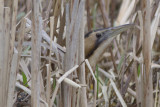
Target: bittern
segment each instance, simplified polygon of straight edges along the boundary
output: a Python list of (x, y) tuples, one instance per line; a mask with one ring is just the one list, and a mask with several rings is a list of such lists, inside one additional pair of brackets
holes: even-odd
[(88, 58), (91, 65), (94, 70), (96, 64), (99, 60), (99, 58), (105, 51), (105, 50), (107, 47), (117, 35), (125, 31), (130, 28), (133, 28), (134, 26), (134, 24), (125, 24), (127, 25), (122, 25), (120, 26), (107, 28), (94, 30), (89, 32), (85, 35), (85, 57)]

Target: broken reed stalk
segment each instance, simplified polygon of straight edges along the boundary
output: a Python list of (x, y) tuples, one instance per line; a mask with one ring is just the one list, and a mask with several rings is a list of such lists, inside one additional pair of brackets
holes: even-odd
[(152, 78), (151, 61), (151, 51), (152, 53), (151, 46), (151, 11), (150, 0), (142, 0), (141, 3), (142, 3), (143, 19), (143, 61), (144, 59), (143, 71), (141, 75), (142, 75), (142, 81), (143, 87), (141, 91), (142, 95), (142, 107), (152, 107), (153, 105), (153, 92), (152, 94), (153, 90)]
[[(72, 73), (80, 66), (76, 65), (74, 67), (69, 70), (64, 74), (62, 74), (64, 75), (60, 77), (57, 81), (56, 87), (53, 93), (51, 101), (51, 106), (53, 106), (56, 95), (60, 84), (64, 81), (66, 81), (64, 80), (68, 78), (66, 77), (72, 74), (70, 73)], [(78, 85), (78, 87), (79, 87), (79, 86)]]

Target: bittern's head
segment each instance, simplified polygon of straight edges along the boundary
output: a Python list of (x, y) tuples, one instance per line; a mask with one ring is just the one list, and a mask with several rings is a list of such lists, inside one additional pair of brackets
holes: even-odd
[(133, 24), (128, 24), (124, 25), (115, 27), (100, 29), (95, 30), (88, 32), (85, 36), (85, 56), (88, 57), (99, 47), (100, 47), (100, 45), (104, 42), (109, 42), (110, 39), (108, 38), (113, 38), (117, 35), (128, 29), (133, 27), (135, 25)]

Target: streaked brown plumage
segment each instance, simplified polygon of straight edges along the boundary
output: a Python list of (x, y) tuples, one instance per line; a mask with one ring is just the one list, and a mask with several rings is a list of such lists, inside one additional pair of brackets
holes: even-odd
[(98, 62), (99, 58), (105, 51), (105, 50), (107, 47), (117, 35), (129, 29), (134, 27), (134, 24), (125, 24), (127, 25), (122, 25), (120, 26), (107, 28), (94, 30), (89, 32), (85, 35), (85, 57), (88, 58), (90, 63), (93, 68), (94, 69), (97, 62)]

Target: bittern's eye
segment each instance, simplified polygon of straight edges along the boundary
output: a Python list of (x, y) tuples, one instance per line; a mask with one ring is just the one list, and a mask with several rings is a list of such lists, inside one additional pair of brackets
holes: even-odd
[(96, 36), (98, 38), (102, 37), (101, 36), (101, 33), (97, 33)]

